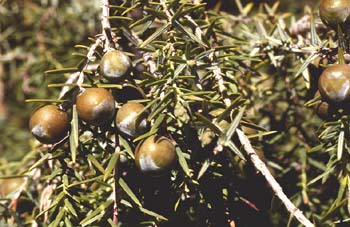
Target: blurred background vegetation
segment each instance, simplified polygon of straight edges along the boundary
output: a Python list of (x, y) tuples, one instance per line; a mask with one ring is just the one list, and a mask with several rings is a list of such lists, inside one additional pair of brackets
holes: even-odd
[(50, 77), (44, 75), (44, 71), (53, 68), (68, 67), (77, 62), (73, 54), (75, 44), (79, 43), (84, 44), (88, 43), (88, 37), (98, 33), (100, 26), (99, 16), (100, 12), (99, 1), (88, 1), (80, 0), (64, 1), (46, 0), (39, 1), (5, 0), (0, 3), (0, 117), (0, 157), (9, 160), (17, 160), (30, 150), (30, 143), (32, 139), (28, 131), (28, 119), (36, 103), (25, 103), (25, 99), (55, 97), (57, 89), (47, 89), (47, 84), (54, 82), (64, 82), (64, 78)]

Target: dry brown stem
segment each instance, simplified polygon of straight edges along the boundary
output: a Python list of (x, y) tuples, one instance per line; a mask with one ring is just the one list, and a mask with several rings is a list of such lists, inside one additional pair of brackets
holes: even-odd
[(243, 147), (256, 169), (260, 171), (276, 195), (282, 202), (285, 206), (289, 213), (293, 216), (302, 224), (306, 227), (314, 227), (314, 224), (308, 219), (303, 215), (302, 211), (297, 208), (289, 199), (284, 193), (282, 188), (272, 175), (265, 164), (259, 157), (256, 153), (246, 135), (241, 130), (237, 129), (236, 131), (240, 141), (243, 146)]

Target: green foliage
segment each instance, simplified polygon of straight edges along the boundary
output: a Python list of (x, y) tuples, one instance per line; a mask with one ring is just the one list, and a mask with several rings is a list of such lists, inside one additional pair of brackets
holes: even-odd
[[(280, 201), (276, 199), (261, 175), (257, 174), (236, 135), (236, 129), (242, 129), (272, 174), (280, 183), (287, 196), (318, 226), (334, 226), (349, 219), (350, 206), (347, 197), (349, 193), (349, 116), (344, 108), (339, 108), (330, 119), (323, 122), (310, 107), (320, 103), (320, 97), (314, 97), (319, 76), (325, 66), (337, 61), (336, 34), (321, 25), (316, 10), (305, 7), (306, 22), (298, 22), (292, 13), (282, 13), (277, 2), (272, 5), (235, 2), (235, 9), (222, 11), (197, 1), (167, 0), (154, 1), (132, 0), (109, 1), (111, 29), (100, 30), (101, 7), (99, 1), (5, 1), (0, 7), (5, 14), (1, 17), (0, 68), (1, 81), (0, 90), (0, 142), (2, 155), (0, 170), (0, 226), (230, 226), (298, 226)], [(106, 87), (116, 96), (118, 109), (131, 94), (122, 92), (126, 85), (138, 86), (146, 96), (129, 101), (142, 103), (145, 107), (138, 115), (148, 112), (149, 131), (136, 138), (129, 138), (117, 132), (114, 122), (100, 127), (90, 125), (79, 119), (75, 104), (77, 95), (86, 87)], [(71, 115), (70, 133), (59, 143), (52, 145), (42, 145), (31, 138), (25, 128), (29, 114), (38, 104), (55, 103)], [(134, 150), (139, 142), (154, 134), (166, 136), (176, 144), (177, 165), (165, 175), (155, 178), (141, 174), (135, 166)], [(113, 83), (100, 76), (98, 64), (108, 48), (117, 48), (132, 58), (132, 68), (124, 81)], [(3, 189), (12, 179), (22, 179), (8, 195)]]

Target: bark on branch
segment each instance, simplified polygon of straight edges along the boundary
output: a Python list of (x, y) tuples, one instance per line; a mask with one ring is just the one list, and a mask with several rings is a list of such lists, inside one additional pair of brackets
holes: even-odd
[(259, 170), (265, 178), (268, 183), (271, 187), (274, 192), (277, 196), (282, 202), (285, 206), (289, 213), (293, 216), (302, 224), (306, 227), (315, 227), (310, 220), (305, 217), (302, 212), (302, 211), (297, 208), (289, 199), (284, 193), (282, 188), (279, 184), (271, 174), (264, 162), (262, 161), (256, 153), (247, 137), (241, 130), (237, 129), (236, 130), (237, 134), (241, 143), (242, 144), (244, 149), (257, 170)]

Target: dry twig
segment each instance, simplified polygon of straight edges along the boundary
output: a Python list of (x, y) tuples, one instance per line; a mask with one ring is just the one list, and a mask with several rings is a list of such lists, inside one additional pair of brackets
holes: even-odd
[[(111, 46), (115, 47), (113, 40), (113, 33), (112, 35), (109, 19), (108, 19), (110, 15), (109, 12), (109, 1), (107, 0), (101, 0), (102, 2), (102, 18), (101, 22), (102, 28), (102, 34), (105, 40), (105, 45), (104, 51), (107, 52), (111, 47)], [(113, 223), (117, 226), (119, 222), (118, 219), (118, 198), (117, 193), (119, 185), (118, 184), (119, 178), (118, 169), (118, 165), (119, 157), (118, 160), (115, 166), (114, 171), (114, 184), (113, 188), (114, 196), (113, 219)], [(120, 150), (118, 145), (115, 150), (116, 153), (120, 153)], [(117, 136), (116, 138), (116, 146), (117, 144)]]
[(268, 183), (271, 187), (274, 192), (277, 196), (282, 202), (285, 206), (289, 213), (293, 216), (302, 224), (306, 227), (314, 227), (314, 224), (308, 219), (303, 215), (302, 211), (297, 208), (289, 199), (284, 193), (282, 188), (272, 175), (268, 169), (265, 164), (259, 157), (256, 153), (251, 144), (249, 140), (246, 136), (241, 130), (237, 129), (236, 130), (237, 134), (241, 143), (242, 144), (244, 149), (247, 153), (250, 158), (256, 169), (260, 171), (265, 178)]

